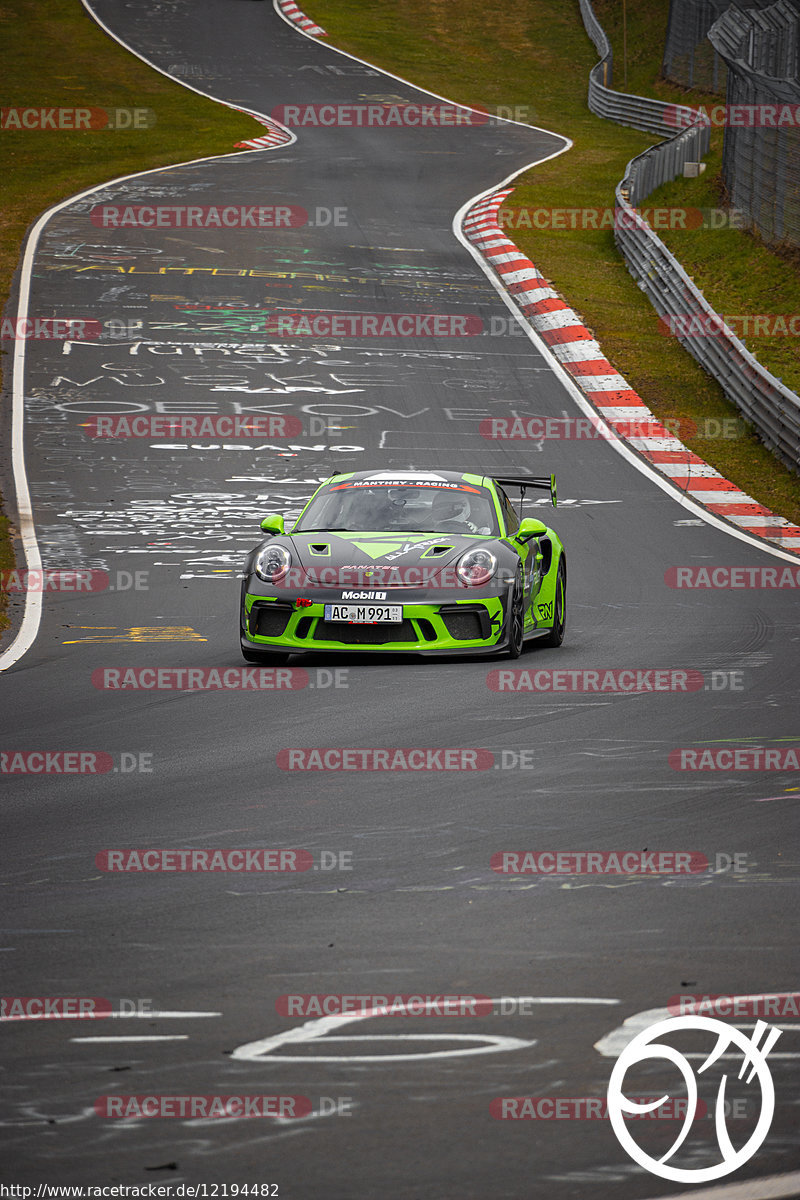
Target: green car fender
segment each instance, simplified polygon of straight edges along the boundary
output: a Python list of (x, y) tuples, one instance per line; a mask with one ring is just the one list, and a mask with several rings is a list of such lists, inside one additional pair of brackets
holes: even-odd
[(537, 627), (552, 627), (554, 620), (556, 608), (556, 591), (559, 584), (559, 570), (562, 569), (564, 588), (566, 584), (566, 557), (563, 546), (558, 538), (550, 530), (549, 539), (552, 544), (549, 566), (544, 575), (534, 605), (535, 618)]
[(554, 619), (556, 591), (559, 567), (562, 562), (566, 571), (564, 547), (554, 532), (537, 519), (526, 518), (521, 523), (513, 539), (522, 562), (526, 584), (526, 624), (530, 623), (536, 628), (551, 627)]

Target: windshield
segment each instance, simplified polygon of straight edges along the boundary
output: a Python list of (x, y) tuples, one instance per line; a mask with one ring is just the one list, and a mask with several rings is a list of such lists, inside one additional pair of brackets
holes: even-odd
[(404, 531), (496, 535), (498, 531), (491, 494), (485, 489), (462, 483), (419, 483), (392, 481), (356, 480), (343, 483), (335, 483), (318, 493), (294, 528), (293, 532), (327, 531), (376, 532)]

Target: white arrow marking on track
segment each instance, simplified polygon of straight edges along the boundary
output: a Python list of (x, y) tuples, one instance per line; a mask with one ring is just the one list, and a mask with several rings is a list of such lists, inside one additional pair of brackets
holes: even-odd
[[(659, 1007), (634, 1014), (598, 1041), (594, 1047), (602, 1056), (617, 1058), (631, 1041), (636, 1036), (652, 1025), (675, 1015), (674, 1011), (666, 1007)], [(759, 1000), (783, 997), (789, 993), (764, 994), (732, 996), (733, 1001)], [(770, 1053), (770, 1060), (800, 1058), (800, 1053), (794, 1052)], [(800, 1032), (798, 1023), (782, 1024), (771, 1022), (784, 1031)], [(705, 1052), (694, 1052), (683, 1055), (687, 1058), (706, 1058)], [(754, 1028), (753, 1023), (731, 1022), (737, 1028)], [(723, 1054), (720, 1058), (730, 1058), (739, 1057), (739, 1053)]]
[[(386, 1007), (378, 1007), (355, 1013), (335, 1014), (316, 1019), (277, 1034), (237, 1047), (232, 1054), (233, 1059), (263, 1061), (268, 1057), (270, 1061), (293, 1062), (340, 1062), (345, 1063), (410, 1061), (512, 1051), (536, 1045), (538, 1039), (528, 1040), (502, 1035), (474, 1034), (423, 1034), (337, 1035), (333, 1032), (348, 1024), (380, 1016), (387, 1016)], [(481, 1043), (465, 1048), (385, 1055), (291, 1055), (275, 1054), (271, 1052), (287, 1044), (304, 1044), (321, 1038), (337, 1042), (388, 1041), (440, 1041)], [(620, 1003), (618, 999), (574, 997), (506, 997), (490, 1001), (492, 1005), (511, 1000), (515, 1003), (538, 1004), (583, 1004), (616, 1005)], [(427, 1006), (435, 1005), (436, 1001), (430, 1001)]]

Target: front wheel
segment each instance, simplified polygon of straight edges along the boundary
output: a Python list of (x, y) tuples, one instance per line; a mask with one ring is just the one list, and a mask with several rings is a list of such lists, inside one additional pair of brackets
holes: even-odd
[(566, 570), (562, 560), (558, 568), (555, 590), (554, 613), (554, 623), (548, 637), (544, 640), (544, 644), (553, 647), (558, 647), (563, 643), (566, 625)]
[(510, 603), (508, 621), (508, 656), (512, 659), (518, 659), (522, 653), (524, 642), (524, 590), (522, 573), (518, 572), (515, 580)]

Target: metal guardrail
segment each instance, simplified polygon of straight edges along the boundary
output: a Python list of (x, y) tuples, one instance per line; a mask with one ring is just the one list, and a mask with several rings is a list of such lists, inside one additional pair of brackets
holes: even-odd
[[(747, 419), (752, 422), (765, 444), (791, 469), (800, 473), (800, 398), (761, 365), (712, 308), (679, 263), (636, 209), (657, 187), (683, 174), (685, 163), (699, 161), (708, 149), (711, 131), (707, 120), (696, 110), (611, 90), (613, 61), (610, 44), (593, 11), (590, 0), (578, 0), (585, 27), (602, 60), (590, 71), (588, 107), (597, 115), (668, 139), (630, 160), (615, 193), (619, 218), (615, 223), (615, 240), (630, 272), (662, 318), (679, 316), (686, 324), (671, 321), (670, 328), (686, 350), (703, 366)], [(675, 133), (675, 126), (690, 125)]]
[(584, 25), (600, 56), (600, 62), (591, 70), (589, 78), (588, 108), (598, 116), (665, 138), (671, 137), (677, 129), (683, 129), (694, 122), (697, 113), (688, 106), (668, 105), (653, 99), (612, 90), (613, 64), (613, 54), (607, 36), (595, 16), (590, 0), (579, 0)]
[(797, 472), (800, 465), (800, 398), (766, 370), (733, 333), (705, 299), (675, 257), (669, 252), (644, 219), (637, 214), (624, 196), (625, 180), (616, 188), (617, 206), (626, 212), (626, 218), (619, 220), (615, 238), (629, 270), (665, 323), (665, 332), (673, 331), (681, 343), (720, 384), (725, 393), (756, 428), (765, 444), (787, 465)]

